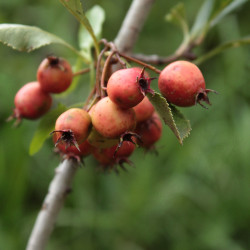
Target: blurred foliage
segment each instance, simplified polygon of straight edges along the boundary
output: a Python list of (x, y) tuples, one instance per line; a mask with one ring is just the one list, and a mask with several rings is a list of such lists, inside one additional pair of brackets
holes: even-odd
[[(207, 110), (197, 106), (180, 110), (190, 119), (193, 131), (182, 147), (167, 126), (160, 141), (157, 145), (159, 155), (146, 154), (140, 149), (132, 158), (136, 168), (129, 168), (129, 173), (105, 174), (98, 172), (96, 163), (91, 157), (85, 160), (86, 167), (80, 169), (74, 181), (73, 188), (62, 211), (49, 243), (48, 250), (85, 249), (129, 250), (154, 249), (189, 250), (193, 249), (230, 250), (242, 250), (250, 248), (250, 188), (250, 170), (249, 161), (250, 139), (249, 127), (250, 121), (250, 46), (229, 50), (205, 62), (200, 66), (207, 83), (207, 87), (218, 91), (219, 95), (210, 95), (213, 105)], [(4, 120), (12, 113), (14, 95), (21, 86), (36, 78), (36, 70), (41, 60), (47, 55), (51, 53), (65, 57), (73, 64), (77, 61), (72, 52), (58, 46), (50, 46), (28, 54), (14, 51), (0, 43), (1, 63), (0, 84), (0, 249), (24, 249), (35, 219), (47, 191), (48, 185), (60, 160), (53, 152), (52, 142), (48, 139), (42, 150), (31, 158), (28, 154), (29, 146), (38, 122), (25, 121), (17, 130)], [(72, 45), (77, 45), (78, 23), (58, 1), (2, 0), (0, 4), (0, 23), (19, 23), (37, 26), (59, 36)], [(171, 8), (176, 5), (176, 1), (157, 0), (135, 47), (135, 52), (149, 54), (169, 55), (178, 47), (182, 40), (182, 33), (173, 25), (165, 22), (164, 18)], [(249, 35), (250, 5), (249, 0), (242, 8), (228, 16), (209, 32), (204, 43), (196, 50), (197, 54), (202, 54), (221, 43)], [(84, 8), (88, 9), (95, 4), (102, 6), (106, 12), (103, 36), (109, 40), (114, 39), (131, 1), (94, 0), (83, 1)], [(54, 101), (55, 107), (59, 101), (67, 105), (84, 101), (89, 90), (89, 76), (80, 77), (81, 84), (66, 99), (58, 94)], [(187, 20), (192, 24), (202, 3), (194, 0), (187, 0), (185, 3)], [(156, 88), (156, 80), (151, 85)]]

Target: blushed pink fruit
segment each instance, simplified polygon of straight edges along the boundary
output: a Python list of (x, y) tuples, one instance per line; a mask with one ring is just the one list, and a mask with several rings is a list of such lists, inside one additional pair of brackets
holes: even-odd
[(159, 115), (155, 112), (149, 119), (145, 121), (138, 124), (137, 125), (135, 132), (139, 135), (141, 136), (141, 141), (138, 141), (138, 144), (143, 147), (150, 149), (160, 138), (162, 133), (162, 124)]
[(109, 79), (107, 85), (107, 93), (110, 99), (115, 103), (122, 108), (126, 109), (131, 108), (135, 106), (142, 101), (144, 97), (147, 92), (154, 92), (150, 88), (150, 83), (153, 78), (149, 78), (147, 73), (143, 69), (137, 68), (128, 68), (126, 69), (121, 69), (113, 73)]
[(121, 108), (110, 100), (108, 96), (102, 99), (91, 108), (90, 113), (92, 119), (92, 123), (95, 129), (103, 136), (109, 138), (119, 138), (121, 134), (125, 132), (134, 130), (136, 123), (135, 113), (133, 109), (123, 109)]
[(170, 64), (163, 69), (159, 77), (158, 84), (160, 91), (165, 98), (170, 102), (178, 106), (185, 107), (191, 106), (197, 103), (197, 102), (203, 106), (200, 101), (204, 101), (209, 104), (210, 104), (207, 94), (209, 92), (215, 92), (212, 90), (206, 89), (205, 82), (204, 78), (199, 68), (194, 64), (190, 62), (186, 61), (177, 61)]
[(55, 130), (51, 133), (56, 133), (56, 139), (57, 143), (64, 142), (66, 146), (70, 146), (74, 145), (77, 147), (87, 138), (90, 132), (92, 126), (91, 119), (91, 118), (87, 111), (77, 108), (73, 108), (66, 111), (60, 115), (56, 121), (55, 128)]
[(47, 93), (43, 92), (39, 83), (34, 81), (35, 82), (32, 82), (28, 83), (21, 88), (17, 93), (14, 100), (15, 106), (14, 113), (13, 117), (17, 118), (19, 121), (21, 118), (32, 119), (36, 119), (40, 117), (46, 113), (50, 108), (52, 104), (52, 100), (51, 96)]
[(132, 154), (135, 149), (135, 145), (132, 143), (128, 141), (124, 141), (119, 149), (117, 151), (117, 146), (119, 145), (112, 146), (114, 147), (104, 149), (96, 148), (93, 150), (93, 154), (94, 156), (101, 165), (109, 165), (111, 166), (117, 163), (119, 164), (119, 160), (123, 159), (124, 160)]
[(41, 88), (46, 92), (53, 93), (60, 93), (66, 90), (70, 85), (72, 81), (73, 77), (71, 66), (65, 59), (53, 56), (49, 56), (42, 61), (38, 68), (37, 73), (37, 79), (40, 84), (41, 84)]
[(135, 112), (136, 116), (137, 123), (139, 123), (146, 120), (151, 117), (154, 111), (154, 107), (153, 106), (147, 97), (145, 97), (142, 101), (133, 108)]

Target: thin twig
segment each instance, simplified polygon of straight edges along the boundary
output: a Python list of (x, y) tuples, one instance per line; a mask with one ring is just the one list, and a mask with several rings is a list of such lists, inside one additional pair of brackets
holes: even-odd
[(143, 62), (140, 60), (138, 60), (133, 57), (127, 55), (123, 53), (119, 53), (120, 55), (121, 56), (130, 61), (132, 61), (145, 67), (148, 68), (153, 71), (157, 73), (158, 74), (162, 73), (161, 72), (161, 71), (153, 66)]
[(101, 92), (100, 79), (100, 74), (101, 62), (103, 54), (108, 50), (108, 48), (106, 45), (103, 50), (100, 53), (97, 61), (96, 72), (96, 81), (95, 85), (96, 89), (96, 92), (98, 96), (101, 96)]
[(165, 57), (164, 57), (157, 55), (151, 55), (137, 54), (133, 54), (132, 57), (139, 60), (144, 62), (147, 63), (158, 65), (168, 64), (181, 58), (181, 56), (179, 55), (175, 55), (175, 54)]
[(90, 72), (90, 68), (86, 68), (84, 69), (83, 69), (79, 71), (74, 73), (73, 75), (74, 77), (80, 75)]
[(101, 78), (101, 97), (104, 97), (104, 93), (105, 83), (104, 85), (106, 73), (110, 64), (110, 62), (113, 56), (116, 52), (114, 51), (113, 50), (107, 58), (104, 65)]

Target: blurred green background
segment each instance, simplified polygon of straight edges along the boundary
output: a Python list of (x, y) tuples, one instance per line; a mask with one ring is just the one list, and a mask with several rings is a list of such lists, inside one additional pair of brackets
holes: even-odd
[[(166, 126), (162, 138), (157, 144), (159, 154), (145, 154), (141, 149), (131, 156), (136, 168), (128, 167), (129, 172), (104, 174), (97, 171), (97, 163), (90, 157), (85, 160), (86, 167), (79, 169), (73, 184), (73, 192), (69, 195), (48, 245), (49, 250), (79, 249), (122, 250), (162, 249), (185, 250), (193, 249), (216, 250), (237, 250), (250, 249), (250, 100), (250, 46), (229, 50), (203, 63), (200, 67), (205, 76), (207, 87), (218, 91), (219, 95), (210, 94), (210, 98), (213, 105), (206, 110), (198, 106), (180, 109), (190, 119), (193, 131), (182, 147)], [(73, 64), (76, 59), (68, 50), (58, 46), (49, 46), (28, 54), (19, 52), (0, 44), (1, 65), (0, 76), (0, 249), (7, 250), (24, 249), (35, 219), (54, 173), (55, 168), (61, 160), (53, 153), (52, 141), (47, 140), (42, 150), (30, 157), (28, 153), (30, 142), (39, 121), (24, 121), (18, 130), (4, 120), (12, 113), (14, 96), (18, 89), (27, 82), (35, 80), (37, 67), (44, 57), (52, 53), (65, 57)], [(63, 38), (76, 47), (78, 23), (58, 1), (40, 0), (0, 0), (0, 23), (19, 23), (38, 26)], [(177, 2), (173, 0), (158, 0), (152, 9), (135, 48), (135, 52), (149, 54), (170, 55), (178, 46), (182, 39), (181, 33), (175, 26), (164, 21), (164, 16)], [(226, 17), (209, 34), (203, 45), (195, 51), (200, 54), (227, 40), (239, 38), (250, 34), (250, 3), (247, 2), (244, 7)], [(115, 1), (111, 0), (85, 0), (83, 6), (87, 9), (99, 3), (106, 12), (103, 36), (109, 40), (114, 40), (130, 3), (126, 0)], [(89, 77), (83, 76), (78, 91), (65, 98), (55, 96), (55, 103), (59, 101), (68, 104), (84, 101), (88, 91)], [(203, 1), (187, 0), (185, 4), (187, 11), (188, 20), (192, 23)], [(157, 86), (155, 80), (153, 88)]]

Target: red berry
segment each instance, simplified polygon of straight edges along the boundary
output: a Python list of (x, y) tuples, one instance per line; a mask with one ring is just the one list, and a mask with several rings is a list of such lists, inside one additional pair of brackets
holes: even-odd
[(110, 148), (108, 148), (104, 150), (106, 155), (110, 157), (117, 158), (125, 157), (129, 157), (132, 154), (136, 147), (132, 142), (128, 141), (123, 141), (120, 147), (118, 149), (117, 146), (119, 145), (116, 145)]
[(156, 142), (160, 139), (162, 132), (162, 124), (159, 115), (156, 113), (154, 113), (151, 117), (151, 118), (145, 121), (138, 124), (135, 131), (137, 134), (141, 136), (141, 140), (140, 141), (138, 140), (139, 145), (140, 145), (143, 147), (150, 149), (154, 144)]
[(96, 160), (101, 164), (99, 165), (106, 166), (112, 166), (116, 164), (116, 159), (111, 156), (111, 157), (105, 154), (105, 149), (97, 148), (96, 147), (93, 151), (93, 155)]
[(93, 106), (90, 112), (94, 128), (103, 136), (109, 138), (119, 138), (124, 132), (134, 130), (136, 123), (135, 113), (133, 109), (122, 109), (117, 105), (110, 100), (109, 97), (105, 97)]
[(111, 100), (122, 108), (127, 109), (135, 106), (142, 101), (144, 97), (146, 92), (153, 92), (150, 88), (150, 83), (152, 79), (147, 77), (147, 73), (144, 72), (144, 69), (136, 68), (128, 68), (126, 69), (121, 69), (117, 71), (112, 74), (108, 81), (107, 88), (107, 94)]
[(66, 90), (70, 85), (72, 81), (73, 77), (73, 75), (72, 70), (70, 65), (65, 59), (52, 56), (51, 56), (44, 59), (39, 66), (37, 73), (37, 79), (39, 83), (40, 83), (42, 88), (45, 92), (56, 93), (60, 93)]
[(154, 111), (154, 107), (153, 106), (147, 97), (145, 97), (140, 103), (133, 108), (135, 112), (136, 116), (136, 119), (137, 123), (144, 121), (151, 117)]
[(204, 101), (209, 104), (210, 104), (209, 100), (206, 93), (213, 91), (205, 88), (205, 81), (203, 76), (201, 72), (198, 67), (194, 64), (190, 62), (186, 61), (177, 61), (170, 64), (163, 69), (159, 77), (158, 86), (163, 96), (170, 102), (178, 106), (186, 107), (194, 105), (198, 102), (203, 106), (200, 102)]
[(56, 130), (51, 133), (56, 133), (56, 137), (57, 143), (61, 142), (65, 142), (66, 146), (70, 146), (75, 145), (76, 147), (82, 143), (88, 136), (90, 132), (92, 124), (91, 122), (91, 118), (87, 111), (77, 108), (73, 108), (66, 111), (59, 116), (57, 120), (55, 125), (55, 129)]
[(117, 149), (117, 146), (119, 145), (112, 146), (114, 147), (104, 149), (96, 148), (93, 150), (93, 154), (94, 156), (100, 164), (105, 165), (111, 165), (111, 166), (117, 163), (119, 164), (119, 160), (129, 157), (133, 152), (135, 149), (135, 145), (132, 143), (128, 141), (124, 141), (121, 146), (121, 147)]
[(36, 119), (40, 117), (47, 112), (50, 108), (52, 104), (52, 100), (51, 96), (47, 93), (43, 92), (38, 82), (30, 82), (23, 86), (17, 93), (14, 100), (15, 106), (14, 113), (13, 117), (14, 117), (20, 120), (22, 118), (32, 119)]

